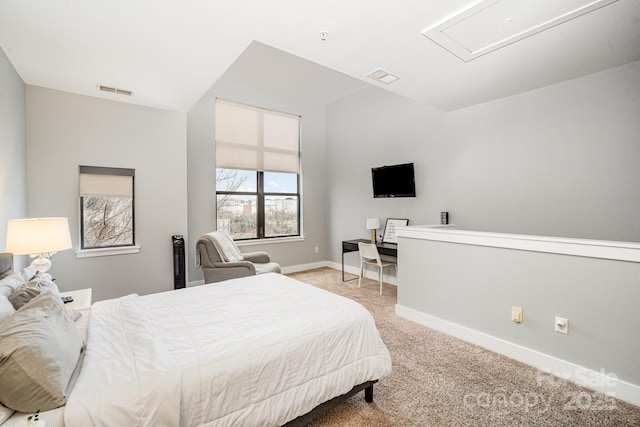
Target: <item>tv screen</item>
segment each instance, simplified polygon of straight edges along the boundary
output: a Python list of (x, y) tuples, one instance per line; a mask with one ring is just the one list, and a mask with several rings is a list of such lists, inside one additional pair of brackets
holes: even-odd
[(372, 168), (373, 194), (374, 198), (409, 197), (416, 197), (414, 170), (414, 163), (402, 164)]

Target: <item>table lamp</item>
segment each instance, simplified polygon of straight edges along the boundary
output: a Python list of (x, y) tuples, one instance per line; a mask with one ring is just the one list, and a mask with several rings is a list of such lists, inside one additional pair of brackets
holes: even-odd
[(41, 218), (19, 219), (8, 221), (6, 245), (6, 251), (18, 255), (37, 255), (38, 257), (32, 264), (39, 272), (45, 272), (51, 268), (51, 261), (44, 256), (46, 254), (72, 248), (72, 244), (69, 229), (68, 221), (66, 217), (58, 217), (56, 218)]
[(371, 230), (371, 243), (376, 243), (376, 232), (379, 227), (380, 229), (380, 223), (378, 218), (368, 218), (366, 224), (366, 228), (370, 230)]

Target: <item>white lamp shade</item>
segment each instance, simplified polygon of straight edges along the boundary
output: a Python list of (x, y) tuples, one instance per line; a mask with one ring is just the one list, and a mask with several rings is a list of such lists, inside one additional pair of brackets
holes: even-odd
[(16, 255), (21, 255), (42, 254), (48, 252), (55, 252), (72, 248), (72, 244), (69, 229), (68, 221), (66, 217), (59, 217), (55, 218), (37, 218), (12, 220), (8, 221), (7, 237), (5, 250)]
[(366, 227), (368, 230), (372, 230), (380, 228), (380, 223), (378, 218), (368, 218), (366, 222)]

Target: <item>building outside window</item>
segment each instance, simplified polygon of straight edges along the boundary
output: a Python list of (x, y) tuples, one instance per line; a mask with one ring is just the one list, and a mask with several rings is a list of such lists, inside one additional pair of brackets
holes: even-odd
[(79, 166), (80, 202), (81, 249), (88, 249), (135, 246), (134, 195), (134, 181), (135, 169), (130, 169), (87, 166)]
[(217, 99), (216, 104), (216, 162), (217, 230), (224, 231), (237, 240), (297, 236), (301, 235), (300, 206), (300, 168), (299, 153), (300, 117), (293, 115)]

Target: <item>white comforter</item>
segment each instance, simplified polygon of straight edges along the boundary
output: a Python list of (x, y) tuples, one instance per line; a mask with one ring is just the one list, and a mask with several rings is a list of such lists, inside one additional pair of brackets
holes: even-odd
[(354, 385), (384, 377), (391, 372), (390, 356), (380, 337), (370, 313), (356, 302), (277, 274), (268, 274), (140, 297), (135, 295), (94, 304), (84, 365), (65, 409), (66, 427), (123, 425), (132, 426), (262, 426), (281, 425), (309, 411), (322, 402), (349, 391)]

